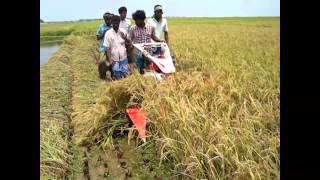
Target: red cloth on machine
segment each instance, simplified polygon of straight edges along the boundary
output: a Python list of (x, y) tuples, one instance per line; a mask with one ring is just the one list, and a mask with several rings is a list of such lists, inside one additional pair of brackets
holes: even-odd
[(142, 109), (138, 108), (129, 108), (128, 107), (127, 112), (131, 120), (137, 129), (139, 133), (140, 138), (144, 139), (145, 138), (146, 124), (146, 114)]

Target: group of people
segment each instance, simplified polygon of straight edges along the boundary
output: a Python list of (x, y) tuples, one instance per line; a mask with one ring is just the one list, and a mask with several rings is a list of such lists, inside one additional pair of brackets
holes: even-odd
[(118, 11), (120, 15), (115, 15), (108, 12), (103, 15), (105, 23), (99, 26), (96, 36), (100, 43), (99, 48), (100, 52), (105, 54), (106, 59), (100, 62), (99, 69), (100, 78), (105, 80), (107, 71), (111, 71), (111, 78), (117, 80), (123, 78), (130, 74), (136, 66), (141, 74), (144, 74), (146, 66), (149, 64), (148, 59), (141, 54), (137, 53), (134, 53), (132, 44), (139, 43), (166, 42), (169, 47), (169, 41), (167, 20), (162, 17), (163, 9), (161, 5), (156, 5), (154, 8), (154, 15), (146, 21), (146, 13), (142, 10), (138, 10), (131, 15), (135, 23), (133, 26), (127, 18), (127, 11), (126, 7), (120, 7)]

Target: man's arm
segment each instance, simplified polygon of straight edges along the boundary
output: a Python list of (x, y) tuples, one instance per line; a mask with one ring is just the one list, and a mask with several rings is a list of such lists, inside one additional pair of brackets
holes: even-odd
[(97, 35), (97, 40), (99, 40), (103, 39), (104, 35), (103, 37), (103, 33), (102, 35)]
[(101, 39), (101, 35), (100, 30), (101, 26), (100, 25), (96, 33), (97, 40), (100, 40)]
[(102, 34), (97, 34), (97, 40), (100, 40), (104, 38), (105, 34), (107, 31), (106, 29)]
[(104, 38), (103, 46), (105, 46), (107, 50), (106, 55), (107, 55), (107, 59), (108, 63), (112, 64), (110, 63), (112, 63), (111, 58), (111, 52), (112, 50), (109, 36), (106, 35)]
[(107, 46), (107, 53), (106, 51), (107, 55), (107, 61), (109, 64), (107, 65), (111, 65), (112, 64), (111, 55), (111, 50), (112, 52), (111, 48), (108, 48)]
[(97, 39), (98, 40), (102, 39), (101, 38), (99, 31), (98, 31), (96, 35)]
[(128, 34), (129, 36), (130, 34), (131, 24), (130, 20), (127, 20), (128, 26), (127, 30)]
[(164, 32), (165, 38), (166, 43), (169, 45), (169, 37), (168, 32)]
[(130, 41), (130, 45), (128, 45), (128, 53), (129, 53), (128, 55), (131, 60), (131, 62), (129, 66), (131, 70), (132, 71), (133, 71), (133, 67), (134, 53), (134, 49), (132, 45), (132, 43), (134, 39), (134, 34), (133, 27), (135, 26), (130, 26), (130, 29), (128, 35), (129, 37), (128, 38)]
[(120, 36), (121, 34), (122, 39), (124, 39), (126, 44), (129, 45), (132, 43), (130, 39), (127, 34), (127, 33), (120, 31)]
[(155, 33), (155, 29), (156, 28), (152, 27), (152, 31), (151, 36), (152, 40), (154, 40), (156, 42), (166, 42), (162, 40), (161, 40), (157, 37), (156, 37)]
[(130, 26), (128, 34), (129, 39), (132, 41), (134, 40), (134, 37), (133, 26)]
[(166, 43), (169, 45), (169, 41), (168, 28), (167, 20), (165, 18), (164, 21), (165, 19), (164, 33)]

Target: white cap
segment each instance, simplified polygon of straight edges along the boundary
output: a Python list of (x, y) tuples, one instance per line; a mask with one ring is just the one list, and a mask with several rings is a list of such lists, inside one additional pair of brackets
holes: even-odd
[(154, 10), (154, 11), (161, 10), (162, 10), (162, 6), (160, 5), (159, 5), (155, 7)]

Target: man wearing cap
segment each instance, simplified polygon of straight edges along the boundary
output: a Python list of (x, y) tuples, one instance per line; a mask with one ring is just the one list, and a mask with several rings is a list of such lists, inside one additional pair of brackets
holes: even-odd
[(164, 40), (169, 46), (168, 30), (167, 19), (166, 19), (162, 17), (163, 11), (163, 9), (161, 5), (155, 5), (154, 8), (154, 15), (150, 18), (148, 19), (147, 23), (155, 28), (155, 34), (159, 39)]
[[(147, 23), (155, 28), (155, 35), (161, 40), (165, 40), (165, 41), (169, 47), (171, 56), (174, 64), (176, 63), (175, 55), (169, 45), (169, 41), (168, 28), (167, 19), (166, 19), (162, 17), (163, 11), (163, 7), (160, 5), (155, 5), (154, 8), (154, 15), (150, 18), (148, 19)], [(153, 40), (152, 42), (154, 42)]]
[(110, 29), (112, 28), (111, 21), (112, 14), (108, 12), (106, 12), (103, 16), (105, 23), (101, 24), (98, 29), (96, 35), (97, 39), (99, 42), (99, 51), (104, 54), (106, 58), (105, 61), (100, 61), (98, 67), (99, 74), (101, 79), (105, 79), (106, 77), (106, 73), (108, 70), (111, 71), (111, 75), (112, 77), (112, 73), (110, 64), (108, 63), (107, 48), (103, 45), (105, 33)]
[(103, 46), (104, 37), (107, 30), (111, 29), (112, 28), (111, 21), (112, 14), (108, 12), (106, 12), (103, 16), (105, 23), (101, 24), (98, 29), (96, 35), (97, 39), (99, 42), (99, 48), (100, 52), (105, 53), (106, 53), (107, 49), (107, 48)]

